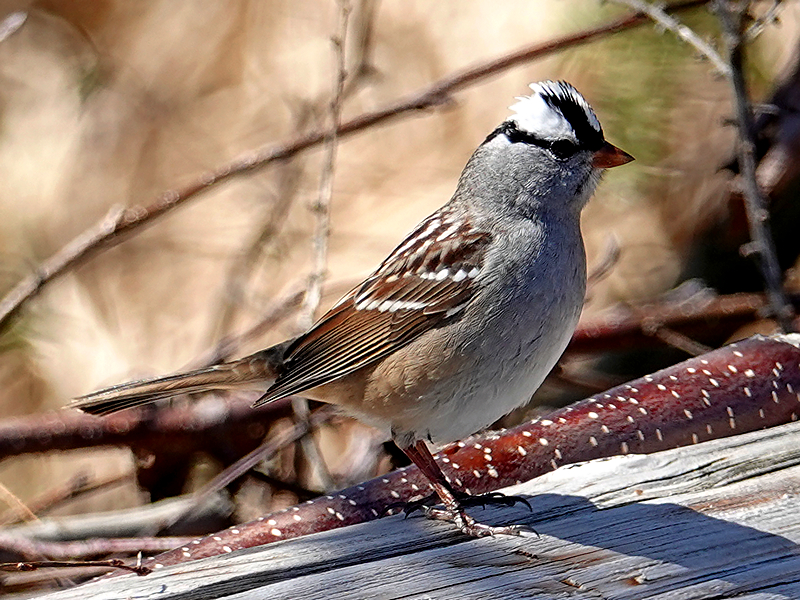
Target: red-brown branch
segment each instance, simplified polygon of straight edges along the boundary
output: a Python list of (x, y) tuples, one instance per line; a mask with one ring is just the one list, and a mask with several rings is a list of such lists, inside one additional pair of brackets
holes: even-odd
[[(567, 349), (567, 353), (589, 353), (606, 351), (616, 348), (635, 349), (665, 344), (657, 335), (659, 328), (666, 328), (708, 343), (721, 343), (738, 328), (758, 318), (768, 306), (766, 295), (758, 293), (741, 293), (683, 302), (656, 304), (639, 307), (616, 307), (591, 319), (584, 320), (580, 322)], [(792, 296), (793, 303), (797, 306), (800, 299)]]
[[(530, 479), (567, 464), (626, 453), (649, 453), (743, 433), (796, 420), (800, 411), (800, 335), (767, 338), (756, 336), (636, 380), (499, 434), (481, 435), (444, 448), (436, 457), (445, 472), (459, 489), (479, 495)], [(188, 546), (162, 554), (144, 563), (155, 568), (376, 519), (390, 506), (429, 494), (432, 488), (414, 465), (378, 478), (201, 539)]]
[(0, 422), (0, 458), (30, 453), (58, 450), (70, 450), (101, 446), (145, 446), (150, 452), (190, 453), (207, 449), (218, 439), (228, 445), (249, 446), (251, 450), (260, 443), (272, 423), (279, 418), (291, 415), (291, 408), (288, 401), (279, 401), (253, 410), (250, 405), (252, 399), (239, 399), (229, 402), (219, 398), (207, 398), (202, 402), (122, 412), (102, 419), (69, 409), (34, 416), (10, 418)]

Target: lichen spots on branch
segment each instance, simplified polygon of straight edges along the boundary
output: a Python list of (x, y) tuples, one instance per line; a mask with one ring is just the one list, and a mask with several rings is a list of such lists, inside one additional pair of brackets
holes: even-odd
[[(800, 387), (800, 348), (768, 338), (752, 338), (739, 344), (735, 352), (726, 347), (586, 400), (503, 432), (479, 437), (444, 448), (436, 458), (445, 466), (458, 490), (483, 494), (519, 482), (574, 462), (618, 454), (651, 452), (731, 435), (797, 419), (797, 391)], [(379, 517), (390, 504), (407, 501), (431, 487), (423, 485), (416, 468), (408, 468), (267, 517), (265, 524), (257, 521), (235, 527), (244, 536), (263, 544), (280, 539), (270, 534), (273, 529), (281, 532), (281, 539)], [(222, 545), (238, 549), (240, 536), (229, 530), (219, 535), (181, 548), (167, 560), (165, 555), (158, 557), (158, 565), (189, 560), (183, 552), (198, 556), (224, 552)], [(710, 377), (721, 383), (718, 388), (708, 383)], [(251, 532), (262, 528), (260, 536)]]

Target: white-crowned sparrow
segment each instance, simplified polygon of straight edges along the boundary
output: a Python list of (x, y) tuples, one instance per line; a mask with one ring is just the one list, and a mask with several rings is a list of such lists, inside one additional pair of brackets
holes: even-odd
[(375, 272), (343, 298), (301, 336), (245, 358), (193, 372), (117, 385), (79, 398), (73, 406), (98, 415), (181, 394), (236, 387), (269, 387), (255, 405), (296, 394), (337, 405), (364, 421), (388, 431), (431, 482), (446, 509), (434, 515), (451, 519), (465, 532), (474, 535), (517, 532), (515, 528), (494, 528), (478, 524), (463, 511), (464, 495), (454, 490), (433, 459), (424, 441), (449, 442), (468, 436), (528, 401), (563, 352), (577, 323), (585, 293), (585, 256), (579, 224), (581, 210), (592, 195), (603, 169), (628, 163), (633, 158), (606, 141), (593, 110), (575, 88), (568, 83), (547, 81), (529, 85), (534, 93), (510, 107), (514, 113), (485, 139), (465, 166), (452, 199), (425, 220), (388, 256)]

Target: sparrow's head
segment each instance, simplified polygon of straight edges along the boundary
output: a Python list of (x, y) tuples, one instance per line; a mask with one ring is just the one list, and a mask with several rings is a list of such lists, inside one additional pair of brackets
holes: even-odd
[(518, 98), (515, 104), (509, 107), (515, 113), (492, 134), (503, 133), (513, 143), (527, 143), (546, 149), (557, 159), (566, 159), (578, 152), (592, 152), (592, 166), (599, 168), (608, 168), (625, 164), (633, 160), (631, 156), (606, 141), (599, 120), (585, 98), (569, 83), (562, 81), (545, 81), (529, 84), (534, 94)]
[(571, 84), (561, 81), (544, 81), (531, 84), (532, 95), (519, 98), (510, 108), (513, 114), (490, 134), (482, 146), (492, 154), (486, 158), (494, 163), (496, 168), (517, 179), (526, 179), (526, 187), (533, 195), (541, 197), (550, 192), (576, 200), (567, 204), (582, 207), (591, 195), (602, 170), (630, 162), (633, 157), (606, 141), (599, 120), (586, 100)]

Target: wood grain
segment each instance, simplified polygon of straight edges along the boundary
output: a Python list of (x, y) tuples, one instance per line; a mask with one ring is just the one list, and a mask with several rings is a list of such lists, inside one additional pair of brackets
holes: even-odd
[(101, 580), (48, 596), (48, 600), (88, 598), (231, 599), (358, 599), (375, 598), (591, 600), (718, 600), (724, 598), (755, 600), (786, 600), (800, 598), (800, 530), (795, 522), (800, 502), (800, 423), (647, 455), (626, 455), (574, 465), (503, 491), (529, 496), (534, 511), (521, 508), (487, 509), (482, 516), (486, 521), (530, 524), (541, 537), (468, 539), (447, 524), (397, 516), (161, 569), (145, 577), (127, 575)]

